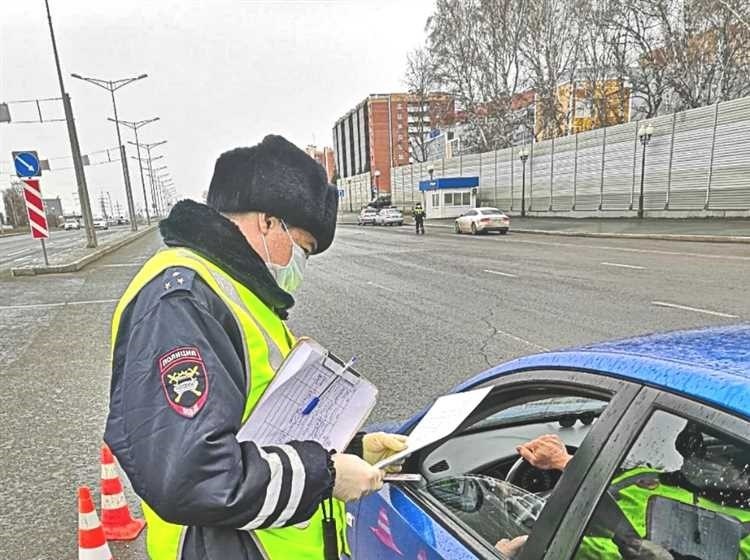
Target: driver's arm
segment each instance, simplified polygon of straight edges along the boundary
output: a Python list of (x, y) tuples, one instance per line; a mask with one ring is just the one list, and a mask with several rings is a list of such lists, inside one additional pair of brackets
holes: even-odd
[(523, 459), (524, 459), (534, 467), (543, 470), (564, 470), (567, 465), (573, 457), (567, 450), (564, 443), (559, 436), (551, 434), (547, 434), (534, 439), (517, 447), (516, 449)]

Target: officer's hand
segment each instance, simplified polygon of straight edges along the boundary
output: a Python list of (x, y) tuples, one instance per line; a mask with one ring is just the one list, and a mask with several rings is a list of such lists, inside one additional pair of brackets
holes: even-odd
[(333, 490), (333, 497), (345, 502), (359, 499), (380, 489), (383, 484), (383, 471), (372, 466), (356, 455), (348, 454), (335, 454), (332, 458), (336, 472), (336, 478)]
[(568, 452), (563, 441), (556, 435), (543, 435), (531, 441), (521, 445), (516, 448), (517, 452), (529, 463), (536, 468), (544, 470), (563, 470), (572, 457)]
[(513, 558), (518, 553), (525, 543), (528, 537), (526, 534), (512, 539), (502, 539), (496, 543), (495, 548), (501, 553), (504, 558)]
[[(373, 465), (386, 458), (407, 448), (407, 437), (402, 435), (377, 432), (364, 435), (362, 440), (363, 448), (363, 457), (366, 462)], [(385, 470), (392, 473), (401, 471), (403, 461), (390, 465)]]

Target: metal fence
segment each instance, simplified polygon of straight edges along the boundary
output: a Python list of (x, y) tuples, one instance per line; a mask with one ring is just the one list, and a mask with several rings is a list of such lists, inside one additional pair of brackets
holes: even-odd
[[(653, 136), (646, 149), (644, 192), (644, 209), (649, 211), (703, 211), (707, 214), (721, 211), (742, 213), (750, 211), (750, 96), (709, 106), (655, 118), (647, 121), (653, 128)], [(533, 214), (560, 213), (593, 215), (617, 212), (623, 214), (637, 210), (640, 185), (642, 147), (637, 132), (647, 122), (639, 121), (540, 142), (527, 147), (529, 156), (526, 163), (525, 208)], [(391, 170), (391, 192), (393, 205), (408, 208), (422, 198), (418, 188), (419, 181), (429, 179), (429, 167), (434, 168), (434, 178), (458, 176), (480, 176), (478, 199), (482, 205), (491, 205), (516, 213), (520, 212), (522, 189), (522, 163), (519, 156), (521, 147), (517, 147), (398, 167)], [(341, 211), (358, 210), (369, 201), (371, 179), (369, 173), (339, 180), (339, 188), (344, 190)]]

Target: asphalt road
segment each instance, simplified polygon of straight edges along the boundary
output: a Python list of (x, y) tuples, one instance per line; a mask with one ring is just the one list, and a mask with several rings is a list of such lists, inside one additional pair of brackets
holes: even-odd
[[(549, 349), (659, 330), (729, 323), (750, 319), (747, 280), (750, 276), (750, 246), (631, 240), (599, 240), (526, 235), (459, 237), (444, 229), (428, 229), (428, 235), (416, 237), (410, 228), (360, 228), (343, 226), (331, 251), (311, 260), (291, 323), (295, 333), (310, 335), (346, 358), (357, 355), (360, 369), (381, 388), (373, 421), (404, 417), (467, 376), (512, 357)], [(85, 483), (98, 490), (98, 449), (107, 408), (109, 372), (109, 325), (115, 302), (141, 263), (161, 245), (154, 232), (76, 274), (0, 279), (0, 381), (2, 385), (0, 456), (0, 558), (69, 560), (76, 557), (76, 486)], [(120, 560), (145, 559), (142, 539), (130, 545), (113, 544), (114, 556)]]
[[(0, 269), (29, 265), (35, 262), (43, 262), (41, 244), (39, 240), (34, 239), (29, 235), (0, 236)], [(50, 239), (46, 240), (46, 245), (48, 256), (69, 251), (72, 249), (85, 246), (86, 240), (85, 230), (81, 228), (80, 230), (52, 230)], [(96, 230), (98, 242), (106, 242), (110, 236), (129, 229), (129, 225), (112, 226), (107, 230)]]

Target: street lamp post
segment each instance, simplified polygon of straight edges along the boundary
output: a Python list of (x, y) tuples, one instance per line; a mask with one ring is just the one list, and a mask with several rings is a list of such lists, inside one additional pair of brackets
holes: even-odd
[(431, 164), (428, 168), (429, 178), (430, 176), (430, 182), (434, 181), (433, 180), (434, 172), (434, 168)]
[(522, 162), (522, 182), (521, 205), (521, 216), (525, 217), (526, 214), (525, 209), (525, 189), (526, 167), (526, 163), (528, 159), (529, 155), (527, 148), (522, 148), (519, 153), (519, 156)]
[(164, 188), (164, 180), (168, 178), (171, 179), (169, 173), (158, 174), (158, 172), (164, 171), (168, 169), (168, 166), (164, 165), (153, 169), (155, 176), (157, 188), (157, 196), (161, 210), (166, 216), (166, 207), (163, 188)]
[[(140, 150), (140, 146), (138, 138), (138, 129), (148, 124), (158, 121), (160, 117), (154, 117), (156, 118), (138, 121), (130, 121), (120, 120), (119, 122), (133, 131), (135, 136), (135, 144), (137, 148), (137, 158), (139, 162), (140, 176), (141, 179), (147, 225), (150, 225), (150, 215), (148, 209), (148, 201), (146, 192), (143, 167)], [(112, 121), (115, 120), (111, 118), (108, 120)]]
[(373, 176), (374, 174), (375, 180), (375, 193), (373, 193), (373, 198), (375, 199), (379, 193), (379, 178), (381, 174), (380, 170), (375, 170)]
[[(147, 154), (148, 175), (149, 175), (154, 213), (156, 215), (158, 215), (157, 201), (153, 175), (152, 162), (163, 157), (158, 155), (155, 159), (151, 157), (151, 150), (166, 143), (168, 141), (164, 140), (159, 142), (139, 144), (146, 150)], [(127, 143), (135, 145), (132, 141)]]
[(640, 141), (642, 145), (642, 158), (640, 188), (638, 210), (637, 214), (639, 219), (644, 218), (644, 184), (645, 172), (646, 146), (649, 144), (653, 134), (653, 126), (649, 124), (640, 129), (639, 134)]
[(67, 127), (70, 143), (78, 191), (77, 191), (86, 233), (88, 248), (95, 248), (97, 244), (96, 234), (93, 225), (93, 221), (83, 162), (82, 158), (69, 95), (66, 93), (63, 80), (48, 0), (45, 0), (45, 4), (49, 26), (52, 45)]
[(132, 231), (137, 231), (137, 222), (135, 214), (135, 210), (125, 152), (125, 147), (122, 143), (115, 97), (114, 92), (123, 87), (129, 84), (147, 77), (147, 74), (142, 74), (136, 77), (116, 80), (104, 80), (82, 76), (74, 73), (72, 77), (85, 81), (109, 91), (112, 99), (118, 144), (120, 152), (123, 175)]

